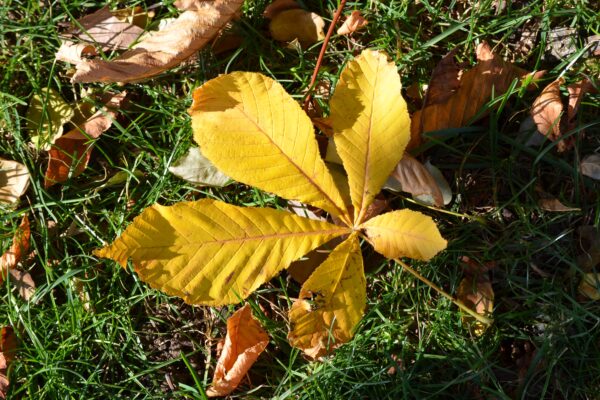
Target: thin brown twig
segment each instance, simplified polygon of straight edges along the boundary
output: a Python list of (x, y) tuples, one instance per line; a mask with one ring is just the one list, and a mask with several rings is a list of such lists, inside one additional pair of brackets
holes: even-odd
[(308, 91), (304, 101), (303, 107), (305, 111), (308, 111), (308, 107), (310, 102), (312, 98), (312, 91), (317, 79), (318, 73), (320, 69), (330, 38), (344, 8), (346, 0), (341, 0), (337, 10), (336, 11), (323, 42), (311, 79), (308, 89)]

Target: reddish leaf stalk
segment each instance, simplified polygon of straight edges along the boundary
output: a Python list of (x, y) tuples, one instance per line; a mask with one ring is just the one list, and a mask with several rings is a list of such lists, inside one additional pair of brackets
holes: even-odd
[(305, 99), (303, 107), (306, 112), (312, 97), (311, 93), (316, 82), (319, 70), (323, 61), (324, 55), (327, 49), (328, 43), (335, 27), (338, 21), (345, 6), (346, 0), (341, 0), (337, 10), (336, 11), (323, 42), (311, 79), (309, 86), (309, 90)]

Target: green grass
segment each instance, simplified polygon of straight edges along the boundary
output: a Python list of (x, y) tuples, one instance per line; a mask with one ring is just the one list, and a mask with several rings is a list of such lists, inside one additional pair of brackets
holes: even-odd
[[(9, 369), (11, 399), (203, 398), (202, 391), (210, 383), (216, 359), (216, 342), (224, 336), (225, 320), (235, 308), (193, 308), (147, 287), (133, 272), (94, 257), (91, 251), (114, 239), (146, 206), (210, 197), (239, 205), (282, 206), (281, 200), (240, 184), (221, 189), (198, 189), (171, 175), (167, 167), (192, 144), (188, 114), (193, 88), (222, 73), (238, 70), (259, 71), (280, 81), (290, 93), (299, 97), (309, 82), (320, 44), (297, 52), (272, 41), (261, 15), (267, 0), (247, 1), (242, 19), (233, 28), (244, 37), (240, 49), (216, 56), (204, 50), (191, 65), (181, 66), (147, 82), (127, 85), (130, 100), (115, 125), (98, 140), (90, 166), (83, 175), (47, 190), (42, 187), (47, 155), (30, 147), (25, 117), (29, 100), (44, 87), (56, 88), (69, 103), (76, 100), (82, 87), (121, 91), (117, 85), (71, 85), (66, 65), (53, 60), (60, 43), (59, 25), (98, 9), (105, 3), (91, 1), (49, 2), (4, 0), (0, 10), (0, 156), (27, 164), (33, 178), (17, 209), (1, 209), (0, 248), (6, 250), (23, 214), (32, 220), (32, 247), (36, 253), (21, 266), (31, 273), (38, 287), (34, 302), (24, 302), (5, 281), (0, 304), (0, 324), (14, 326), (20, 341), (16, 359)], [(598, 95), (586, 97), (579, 115), (579, 127), (588, 126), (572, 151), (558, 155), (549, 141), (538, 147), (526, 147), (518, 130), (538, 92), (513, 91), (502, 105), (474, 127), (443, 132), (423, 154), (443, 171), (455, 194), (448, 210), (478, 218), (461, 217), (420, 207), (402, 196), (392, 196), (394, 208), (412, 207), (436, 217), (449, 248), (430, 263), (413, 264), (423, 275), (453, 294), (462, 276), (460, 257), (466, 255), (481, 262), (496, 261), (492, 279), (495, 295), (495, 324), (480, 337), (472, 335), (457, 308), (395, 265), (376, 260), (368, 279), (368, 310), (353, 340), (321, 363), (309, 363), (287, 343), (286, 311), (300, 288), (284, 273), (248, 299), (271, 335), (271, 343), (236, 393), (243, 398), (362, 399), (462, 398), (597, 399), (600, 392), (600, 305), (577, 294), (581, 271), (576, 261), (582, 250), (576, 229), (583, 225), (600, 226), (600, 185), (578, 174), (578, 160), (600, 148)], [(396, 61), (405, 87), (415, 82), (426, 83), (434, 66), (447, 51), (457, 46), (459, 59), (472, 66), (476, 43), (487, 39), (499, 54), (530, 70), (548, 69), (547, 83), (562, 74), (569, 82), (599, 74), (598, 60), (585, 57), (581, 51), (559, 61), (543, 58), (548, 29), (567, 25), (579, 31), (578, 49), (584, 49), (583, 38), (600, 33), (599, 7), (595, 1), (508, 1), (507, 9), (496, 16), (490, 0), (480, 1), (481, 7), (467, 7), (463, 1), (378, 1), (348, 2), (346, 10), (359, 9), (370, 22), (366, 31), (351, 38), (333, 36), (320, 76), (335, 83), (343, 63), (366, 46), (383, 49)], [(513, 50), (523, 24), (532, 20), (540, 21), (540, 34), (530, 54), (518, 54)], [(582, 211), (553, 213), (538, 208), (536, 186)], [(338, 3), (307, 0), (300, 3), (329, 19)], [(172, 6), (156, 7), (157, 20), (178, 14)], [(125, 181), (106, 187), (109, 177), (124, 172)], [(130, 1), (125, 4), (148, 6), (153, 2)]]

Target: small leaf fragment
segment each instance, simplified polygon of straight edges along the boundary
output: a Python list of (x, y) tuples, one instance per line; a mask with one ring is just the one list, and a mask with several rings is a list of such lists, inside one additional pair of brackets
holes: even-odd
[(303, 350), (307, 356), (314, 359), (327, 354), (352, 338), (354, 331), (362, 316), (366, 305), (366, 280), (364, 275), (363, 262), (359, 243), (355, 233), (333, 250), (328, 257), (311, 275), (303, 284), (299, 297), (293, 304), (289, 312), (290, 328), (288, 339), (292, 345)]
[(269, 342), (269, 338), (267, 332), (263, 329), (258, 321), (253, 317), (250, 306), (246, 304), (232, 315), (227, 322), (227, 333), (223, 349), (216, 366), (212, 383), (206, 393), (209, 397), (222, 396), (226, 396), (236, 389), (248, 371), (267, 346)]
[(578, 288), (579, 293), (594, 301), (600, 300), (600, 274), (596, 273), (586, 273), (583, 277)]
[(395, 64), (389, 61), (384, 53), (365, 49), (355, 60), (349, 62), (343, 70), (330, 103), (335, 145), (347, 173), (354, 212), (354, 222), (359, 225), (364, 219), (364, 213), (384, 184), (387, 178), (398, 163), (410, 138), (410, 121), (406, 104), (401, 95), (401, 83)]
[(7, 370), (14, 357), (17, 346), (17, 339), (15, 334), (13, 328), (9, 326), (4, 326), (0, 332), (0, 398), (5, 400), (9, 387), (9, 381), (7, 377)]
[(178, 296), (192, 304), (217, 305), (238, 303), (265, 282), (272, 278), (293, 261), (337, 236), (349, 233), (349, 228), (340, 227), (326, 222), (310, 220), (281, 211), (266, 208), (238, 207), (214, 200), (205, 199), (194, 202), (181, 202), (171, 206), (154, 205), (143, 211), (113, 243), (95, 252), (96, 256), (113, 259), (126, 268), (128, 258), (132, 259), (135, 270), (144, 281), (168, 294)]
[[(492, 314), (494, 305), (494, 293), (491, 282), (487, 273), (476, 276), (468, 275), (462, 279), (457, 290), (457, 298), (470, 308), (479, 314), (488, 317)], [(473, 332), (478, 336), (482, 335), (485, 330), (488, 326), (468, 315), (464, 315), (462, 320), (466, 323), (472, 323)]]
[(27, 113), (27, 127), (30, 132), (32, 142), (39, 148), (47, 150), (63, 132), (63, 125), (70, 121), (74, 114), (74, 110), (65, 101), (57, 91), (51, 88), (44, 88), (32, 96)]
[[(531, 114), (539, 132), (550, 140), (555, 141), (559, 140), (566, 129), (562, 121), (563, 107), (560, 90), (561, 85), (564, 83), (564, 79), (559, 78), (545, 87), (541, 93), (536, 99), (532, 105)], [(558, 150), (563, 151), (570, 147), (570, 144), (561, 140), (558, 145)]]
[(4, 281), (9, 270), (14, 269), (29, 250), (30, 244), (30, 237), (31, 233), (29, 220), (26, 214), (22, 220), (13, 237), (12, 243), (10, 247), (0, 258), (0, 283)]
[(216, 168), (207, 158), (203, 156), (199, 147), (191, 147), (186, 154), (173, 163), (173, 165), (169, 167), (169, 171), (178, 177), (198, 186), (205, 186), (222, 187), (226, 185), (231, 179)]
[(432, 218), (412, 210), (396, 210), (373, 218), (362, 224), (361, 227), (376, 251), (390, 259), (402, 257), (407, 257), (427, 261), (434, 257), (437, 253), (446, 248), (447, 242), (441, 235), (435, 223)]
[(600, 180), (600, 154), (593, 153), (584, 157), (580, 164), (580, 170), (582, 174), (596, 180)]
[(29, 186), (30, 176), (29, 172), (26, 166), (18, 162), (0, 158), (0, 203), (14, 204), (19, 200), (20, 196), (24, 194)]
[(35, 283), (33, 279), (29, 273), (18, 269), (9, 269), (9, 276), (11, 283), (17, 290), (19, 294), (24, 300), (29, 301), (35, 293), (36, 287)]
[(365, 27), (369, 23), (362, 15), (360, 11), (354, 10), (346, 19), (340, 28), (338, 28), (337, 33), (339, 35), (348, 35), (353, 33)]
[(245, 72), (235, 72), (211, 80), (194, 91), (194, 101), (190, 111), (195, 141), (199, 144), (203, 154), (220, 170), (235, 180), (278, 195), (289, 200), (297, 200), (324, 210), (348, 220), (348, 212), (342, 196), (331, 174), (320, 156), (311, 121), (298, 104), (277, 82), (261, 74)]

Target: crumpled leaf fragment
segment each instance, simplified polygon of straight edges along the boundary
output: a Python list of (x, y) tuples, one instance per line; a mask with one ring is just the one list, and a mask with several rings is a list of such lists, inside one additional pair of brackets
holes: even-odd
[(368, 24), (368, 20), (363, 17), (360, 11), (354, 10), (346, 19), (342, 25), (338, 28), (337, 33), (339, 35), (348, 35), (353, 33), (363, 28)]
[(24, 256), (29, 250), (30, 242), (30, 224), (27, 215), (25, 215), (22, 220), (13, 237), (12, 243), (10, 247), (0, 258), (0, 283), (2, 283), (6, 277), (9, 270), (14, 269)]
[(70, 105), (66, 102), (56, 90), (44, 87), (40, 89), (40, 94), (37, 93), (32, 96), (27, 113), (27, 127), (31, 136), (31, 140), (38, 148), (46, 150), (63, 134), (63, 125), (71, 120), (74, 115), (74, 111)]
[(212, 40), (217, 34), (234, 16), (240, 8), (244, 0), (216, 0), (212, 2), (203, 2), (201, 7), (183, 12), (177, 19), (160, 30), (155, 32), (150, 32), (145, 35), (127, 51), (111, 61), (98, 60), (85, 60), (75, 66), (77, 70), (72, 78), (72, 82), (82, 83), (87, 82), (132, 82), (150, 78), (178, 65)]
[(0, 158), (0, 203), (15, 204), (18, 200), (26, 191), (29, 185), (30, 175), (26, 166), (18, 162)]
[(269, 342), (269, 338), (267, 333), (253, 316), (250, 306), (246, 304), (232, 315), (227, 322), (227, 333), (224, 346), (214, 372), (213, 381), (206, 393), (209, 397), (226, 396), (236, 389), (247, 372), (265, 349)]
[(86, 168), (90, 159), (94, 143), (105, 131), (109, 129), (117, 115), (118, 109), (125, 98), (127, 92), (123, 92), (112, 96), (106, 103), (104, 107), (93, 115), (79, 127), (76, 127), (64, 135), (57, 139), (49, 150), (49, 161), (45, 176), (45, 187), (47, 188), (57, 183), (65, 182), (70, 178), (80, 175)]
[(274, 16), (269, 25), (271, 36), (276, 40), (285, 42), (289, 42), (296, 39), (303, 45), (311, 45), (325, 38), (324, 30), (325, 22), (318, 14), (300, 9), (292, 9), (280, 12)]
[(200, 148), (196, 147), (191, 147), (186, 154), (173, 163), (169, 168), (169, 171), (178, 177), (198, 186), (205, 186), (222, 187), (226, 185), (231, 179), (212, 164), (212, 162), (202, 155)]
[[(455, 92), (450, 97), (442, 96), (442, 101), (435, 103), (426, 101), (423, 108), (413, 113), (411, 121), (411, 142), (408, 148), (414, 148), (422, 142), (422, 133), (451, 128), (456, 128), (464, 126), (474, 118), (486, 115), (480, 114), (483, 106), (491, 100), (493, 94), (496, 98), (507, 91), (514, 79), (522, 79), (530, 75), (527, 71), (503, 60), (500, 56), (493, 54), (491, 48), (486, 42), (482, 42), (476, 49), (478, 63), (472, 68), (461, 73), (459, 81), (459, 85)], [(444, 62), (452, 65), (454, 55), (451, 54), (444, 58)], [(533, 75), (534, 80), (542, 76), (544, 72), (539, 72)], [(457, 73), (452, 67), (447, 75), (451, 76)], [(436, 78), (430, 82), (430, 86), (437, 86)], [(435, 74), (441, 78), (447, 74), (439, 72)], [(456, 78), (448, 80), (455, 86)], [(435, 101), (440, 100), (437, 96), (432, 96)]]

